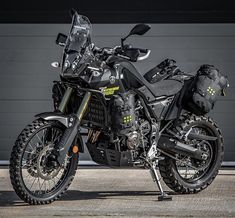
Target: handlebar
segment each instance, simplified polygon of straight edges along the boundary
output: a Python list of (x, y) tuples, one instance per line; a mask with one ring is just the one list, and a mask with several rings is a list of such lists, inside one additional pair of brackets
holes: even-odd
[(100, 54), (104, 53), (102, 54), (106, 54), (110, 55), (114, 54), (117, 48), (121, 46), (117, 46), (113, 48), (100, 48), (96, 46), (94, 46), (93, 49), (93, 51), (99, 53)]
[[(111, 55), (117, 54), (122, 55), (123, 58), (125, 58), (125, 49), (123, 50), (124, 49), (120, 46), (117, 46), (113, 48), (99, 48), (95, 46), (93, 47), (93, 51), (94, 51), (100, 54)], [(138, 57), (136, 61), (140, 61), (145, 59), (149, 57), (151, 50), (147, 49), (137, 48), (130, 48), (132, 47), (128, 48), (127, 46), (127, 49), (135, 49), (139, 51), (141, 53), (145, 54), (145, 55)], [(127, 55), (127, 59), (129, 59), (128, 57)]]

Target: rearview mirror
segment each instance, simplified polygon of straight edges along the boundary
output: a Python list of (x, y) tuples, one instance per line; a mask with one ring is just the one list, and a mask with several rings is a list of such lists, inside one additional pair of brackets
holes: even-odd
[(137, 24), (137, 25), (133, 27), (129, 34), (129, 36), (132, 35), (142, 35), (146, 33), (151, 27), (149, 25), (145, 24)]
[(149, 29), (150, 31), (151, 26), (146, 24), (138, 24), (136, 25), (135, 25), (127, 36), (123, 38), (121, 38), (121, 43), (122, 47), (124, 46), (124, 42), (129, 36), (134, 35), (141, 35), (145, 34)]
[(56, 40), (56, 44), (61, 46), (65, 46), (66, 41), (67, 39), (67, 35), (60, 33), (58, 33)]
[(73, 17), (76, 12), (77, 14), (77, 12), (73, 7), (69, 12), (69, 13), (72, 19), (72, 17)]

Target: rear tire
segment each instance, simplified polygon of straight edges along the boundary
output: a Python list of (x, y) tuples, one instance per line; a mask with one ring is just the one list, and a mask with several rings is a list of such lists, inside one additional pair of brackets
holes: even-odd
[(206, 117), (191, 115), (186, 114), (182, 116), (179, 121), (179, 126), (177, 127), (181, 130), (189, 130), (193, 126), (197, 125), (199, 126), (203, 126), (203, 128), (207, 128), (210, 133), (218, 138), (214, 143), (212, 149), (213, 147), (213, 158), (209, 165), (205, 175), (195, 180), (190, 181), (186, 179), (181, 176), (177, 167), (176, 160), (166, 156), (164, 160), (159, 161), (159, 170), (162, 177), (164, 181), (168, 187), (176, 192), (184, 194), (192, 193), (196, 193), (208, 187), (213, 181), (217, 175), (222, 163), (224, 154), (224, 145), (222, 136), (221, 131), (218, 127), (216, 123), (210, 118)]
[[(60, 198), (65, 192), (68, 188), (74, 178), (76, 172), (78, 161), (78, 157), (79, 157), (78, 153), (74, 154), (75, 153), (70, 152), (68, 160), (69, 159), (68, 163), (61, 174), (61, 178), (59, 178), (57, 185), (47, 192), (47, 186), (45, 191), (43, 192), (40, 187), (40, 182), (39, 185), (40, 190), (34, 192), (29, 190), (22, 175), (23, 175), (23, 170), (22, 161), (28, 144), (30, 144), (32, 138), (43, 129), (55, 127), (64, 131), (65, 128), (56, 121), (46, 121), (41, 119), (37, 119), (31, 124), (26, 127), (21, 133), (18, 137), (12, 150), (10, 161), (10, 177), (12, 185), (17, 195), (25, 202), (33, 205), (48, 204)], [(30, 167), (30, 172), (36, 179), (38, 175), (37, 171), (33, 172)], [(29, 173), (28, 169), (24, 169), (24, 173), (27, 170)], [(41, 190), (41, 195), (39, 194)]]

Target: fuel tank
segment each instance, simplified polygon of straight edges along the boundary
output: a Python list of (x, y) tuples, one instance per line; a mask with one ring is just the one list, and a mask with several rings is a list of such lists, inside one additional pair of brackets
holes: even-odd
[(89, 86), (93, 89), (99, 89), (103, 87), (110, 87), (118, 85), (120, 81), (119, 74), (116, 70), (117, 69), (106, 68), (102, 71), (104, 72), (93, 71), (89, 82)]
[(129, 62), (122, 59), (115, 59), (115, 61), (106, 68), (105, 68), (103, 72), (97, 72), (93, 71), (92, 76), (89, 82), (89, 86), (93, 89), (101, 90), (105, 89), (105, 95), (111, 95), (118, 92), (126, 92), (124, 91), (129, 90), (132, 88), (138, 88), (142, 85), (140, 76), (138, 78), (139, 73), (133, 65)]

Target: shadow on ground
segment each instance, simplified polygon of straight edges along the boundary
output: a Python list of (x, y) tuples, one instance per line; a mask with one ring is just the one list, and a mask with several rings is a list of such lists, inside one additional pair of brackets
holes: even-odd
[[(112, 199), (112, 197), (131, 196), (135, 197), (138, 196), (156, 196), (160, 195), (160, 192), (154, 191), (103, 191), (100, 192), (96, 191), (89, 191), (85, 192), (77, 190), (68, 190), (62, 197), (59, 201), (76, 201), (98, 199)], [(5, 207), (10, 206), (10, 207), (15, 206), (29, 206), (20, 199), (19, 198), (14, 191), (0, 191), (0, 207), (3, 206)], [(167, 194), (172, 195), (177, 195), (177, 193), (171, 192), (167, 192)]]

